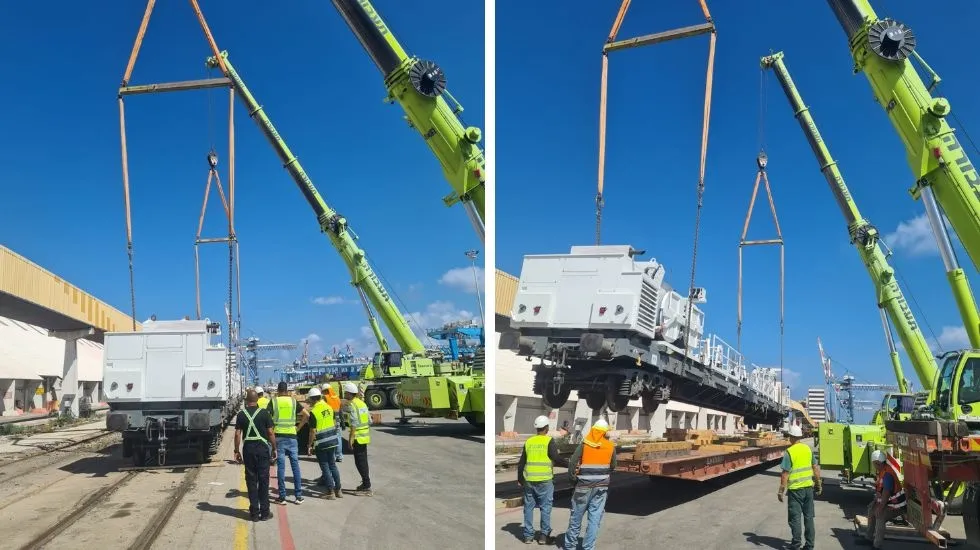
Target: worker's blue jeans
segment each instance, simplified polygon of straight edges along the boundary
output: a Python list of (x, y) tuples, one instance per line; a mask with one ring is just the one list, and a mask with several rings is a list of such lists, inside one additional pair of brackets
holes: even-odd
[(343, 457), (343, 439), (338, 426), (337, 445), (335, 451), (335, 461), (340, 461)]
[(583, 517), (587, 513), (588, 524), (582, 546), (583, 550), (594, 550), (608, 493), (608, 487), (582, 488), (576, 487), (572, 497), (570, 522), (565, 535), (564, 549), (569, 550), (575, 550), (578, 546), (578, 539)]
[(320, 483), (325, 486), (328, 491), (340, 490), (340, 475), (335, 460), (335, 448), (324, 448), (322, 449), (316, 449), (315, 454), (321, 469), (322, 475)]
[(285, 474), (287, 456), (290, 462), (290, 466), (294, 479), (294, 493), (297, 498), (302, 497), (302, 485), (301, 472), (298, 457), (298, 443), (296, 438), (287, 438), (279, 437), (276, 439), (278, 456), (277, 459), (277, 475), (279, 498), (286, 499)]
[(551, 532), (551, 526), (550, 522), (552, 509), (554, 489), (553, 480), (537, 482), (524, 482), (524, 493), (523, 497), (524, 515), (523, 531), (525, 539), (533, 537), (535, 533), (533, 526), (533, 514), (535, 507), (540, 508), (540, 530), (545, 536), (549, 536)]

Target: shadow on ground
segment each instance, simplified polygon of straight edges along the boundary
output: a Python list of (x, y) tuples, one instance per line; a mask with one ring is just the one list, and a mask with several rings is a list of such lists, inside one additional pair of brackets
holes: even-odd
[(216, 505), (201, 501), (197, 504), (197, 508), (202, 511), (214, 513), (230, 517), (247, 520), (250, 519), (249, 511), (222, 505)]
[(388, 425), (390, 424), (379, 425), (372, 428), (381, 432), (401, 436), (424, 436), (447, 437), (465, 440), (481, 444), (485, 443), (485, 434), (462, 419), (457, 423), (421, 424), (415, 423)]

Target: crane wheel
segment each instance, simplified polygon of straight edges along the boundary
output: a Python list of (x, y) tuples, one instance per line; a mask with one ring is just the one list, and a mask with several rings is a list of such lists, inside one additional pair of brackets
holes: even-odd
[(400, 399), (398, 395), (398, 391), (397, 388), (392, 388), (388, 390), (388, 397), (390, 406), (394, 408), (399, 408), (400, 404)]
[(380, 410), (385, 408), (388, 403), (388, 398), (386, 393), (383, 389), (367, 388), (364, 393), (365, 402), (370, 410)]

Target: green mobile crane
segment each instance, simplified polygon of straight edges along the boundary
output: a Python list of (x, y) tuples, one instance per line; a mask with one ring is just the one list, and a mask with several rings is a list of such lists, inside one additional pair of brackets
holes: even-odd
[[(429, 416), (464, 417), (477, 427), (483, 424), (483, 373), (457, 362), (446, 361), (428, 354), (391, 298), (355, 241), (357, 237), (349, 226), (346, 219), (326, 203), (301, 165), (227, 58), (227, 52), (221, 52), (223, 63), (213, 56), (207, 59), (208, 68), (222, 68), (239, 98), (243, 101), (251, 118), (255, 121), (315, 213), (322, 232), (326, 234), (350, 271), (353, 285), (358, 291), (370, 313), (372, 305), (399, 346), (399, 351), (383, 350), (376, 353), (371, 365), (375, 378), (365, 392), (366, 401), (375, 405), (398, 392), (398, 383), (417, 377), (425, 377), (442, 382), (436, 389), (439, 393), (428, 396), (430, 405), (418, 407), (418, 412)], [(405, 404), (403, 392), (394, 399)], [(374, 333), (385, 342), (378, 327)]]
[[(964, 420), (974, 429), (980, 428), (980, 417), (971, 414), (980, 409), (980, 384), (980, 318), (967, 277), (958, 263), (943, 220), (944, 213), (976, 267), (980, 269), (980, 177), (946, 119), (951, 113), (948, 99), (932, 96), (932, 91), (941, 80), (915, 50), (916, 38), (911, 29), (892, 19), (879, 19), (867, 0), (827, 0), (848, 37), (855, 73), (863, 72), (871, 85), (877, 103), (884, 109), (905, 146), (907, 159), (916, 181), (910, 192), (915, 199), (921, 199), (938, 245), (951, 287), (970, 342), (971, 349), (950, 352), (940, 357), (942, 364), (928, 398), (932, 416), (948, 420)], [(931, 78), (927, 87), (913, 64), (914, 59)]]
[(447, 206), (462, 203), (482, 242), (484, 235), (485, 161), (483, 150), (478, 145), (482, 138), (481, 129), (474, 127), (466, 127), (458, 116), (464, 109), (446, 89), (446, 75), (440, 67), (433, 62), (408, 55), (373, 6), (368, 0), (333, 0), (334, 5), (382, 74), (387, 92), (386, 103), (397, 102), (404, 111), (409, 125), (417, 130), (440, 163), (453, 192), (443, 199)]
[[(921, 385), (927, 391), (931, 390), (938, 370), (926, 340), (920, 329), (895, 276), (880, 242), (878, 230), (862, 216), (846, 185), (842, 175), (786, 67), (783, 52), (761, 58), (761, 68), (773, 70), (808, 141), (847, 224), (850, 241), (858, 253), (874, 286), (896, 379), (900, 393), (887, 395), (882, 407), (889, 407), (893, 402), (900, 404), (914, 398), (908, 391), (908, 385), (895, 349), (891, 325), (896, 328), (899, 338), (911, 361)], [(869, 457), (875, 445), (885, 445), (884, 422), (891, 417), (891, 411), (879, 411), (875, 416), (877, 421), (868, 426), (821, 423), (819, 433), (821, 467), (828, 470), (843, 470), (846, 479), (853, 475), (874, 476), (874, 471)], [(896, 411), (895, 419), (910, 415), (911, 411)]]

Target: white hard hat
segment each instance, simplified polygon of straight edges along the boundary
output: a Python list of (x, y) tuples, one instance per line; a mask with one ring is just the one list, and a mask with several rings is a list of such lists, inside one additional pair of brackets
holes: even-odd
[(788, 432), (791, 437), (798, 437), (798, 438), (803, 436), (802, 430), (799, 426), (794, 424), (790, 426)]
[(321, 387), (322, 390), (327, 390), (331, 388), (330, 384), (328, 383), (324, 383)]
[(871, 456), (872, 462), (883, 463), (886, 461), (885, 453), (880, 450), (874, 450)]
[(259, 394), (263, 394), (264, 393), (264, 389), (260, 386), (256, 386), (254, 390)]
[(535, 419), (533, 424), (536, 429), (541, 429), (549, 426), (550, 422), (549, 417), (542, 415)]
[(319, 389), (315, 387), (311, 389), (310, 389), (308, 393), (308, 397), (320, 397), (321, 393)]
[(594, 429), (600, 430), (604, 432), (609, 430), (609, 426), (605, 419), (601, 418), (595, 422), (592, 427)]
[(359, 391), (357, 385), (352, 382), (345, 382), (343, 385), (344, 392), (353, 394), (357, 394)]

